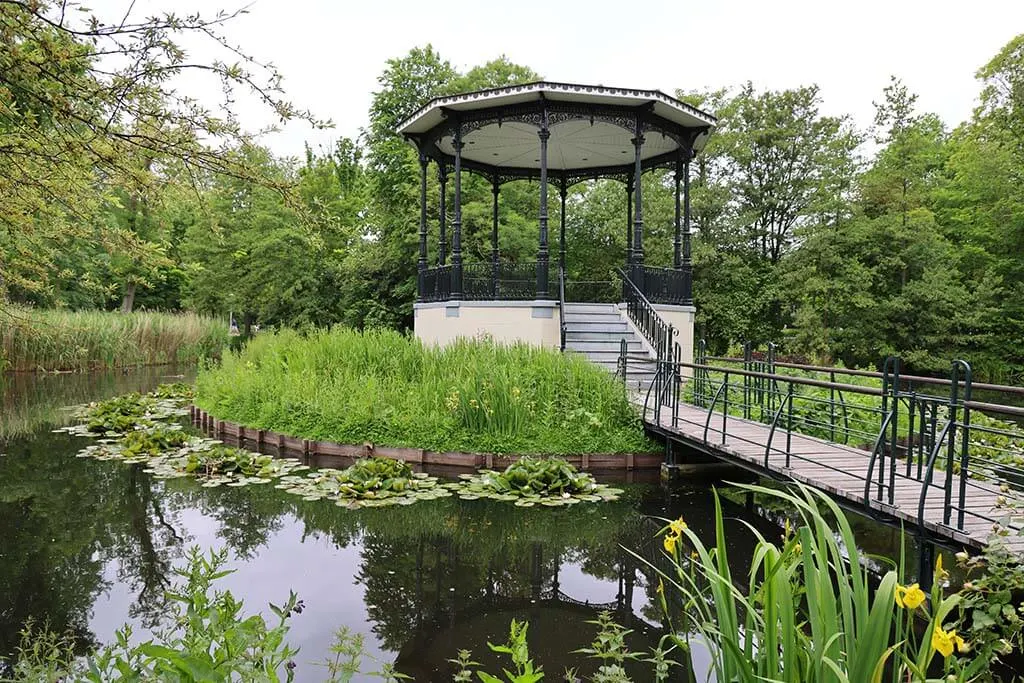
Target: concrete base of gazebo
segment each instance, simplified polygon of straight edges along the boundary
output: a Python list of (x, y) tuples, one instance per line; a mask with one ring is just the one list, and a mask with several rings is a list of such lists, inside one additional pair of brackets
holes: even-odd
[(500, 301), (453, 301), (418, 303), (414, 304), (414, 331), (417, 338), (429, 345), (445, 346), (460, 338), (489, 338), (500, 343), (522, 342), (541, 347), (559, 348), (561, 319), (558, 301), (546, 300), (522, 301)]
[[(460, 338), (488, 338), (500, 343), (521, 342), (541, 347), (560, 348), (561, 311), (557, 301), (535, 300), (531, 301), (455, 301), (414, 303), (414, 332), (416, 337), (428, 345), (445, 346)], [(664, 321), (679, 331), (673, 340), (680, 345), (680, 360), (685, 363), (692, 362), (694, 350), (694, 323), (695, 307), (690, 305), (652, 304), (653, 308)], [(615, 308), (623, 321), (653, 356), (653, 351), (627, 314), (625, 304), (617, 304)], [(580, 311), (591, 305), (569, 303), (566, 308), (572, 311), (577, 322), (587, 323)], [(589, 326), (596, 332), (598, 323)]]

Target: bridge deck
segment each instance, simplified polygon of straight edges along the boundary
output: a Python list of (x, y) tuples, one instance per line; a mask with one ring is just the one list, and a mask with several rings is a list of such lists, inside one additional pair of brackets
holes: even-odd
[[(714, 413), (704, 441), (708, 413), (705, 409), (679, 402), (677, 424), (673, 426), (671, 407), (663, 407), (656, 420), (652, 410), (645, 417), (646, 423), (679, 440), (756, 471), (764, 471), (812, 486), (841, 499), (863, 506), (865, 485), (871, 455), (868, 451), (807, 436), (794, 432), (790, 436), (790, 468), (786, 467), (785, 447), (788, 432), (778, 428), (772, 438), (772, 451), (765, 469), (765, 453), (770, 435), (770, 425), (729, 416), (723, 442), (721, 430), (721, 413)], [(977, 548), (985, 547), (993, 528), (993, 520), (1005, 517), (1007, 513), (997, 507), (998, 484), (973, 480), (967, 490), (963, 531), (944, 525), (945, 494), (943, 486), (931, 484), (926, 498), (924, 526), (936, 536)], [(870, 507), (896, 519), (907, 521), (909, 526), (917, 524), (922, 482), (901, 473), (898, 465), (894, 485), (893, 505), (869, 499)], [(1005, 539), (1012, 549), (1024, 553), (1024, 537), (1017, 535)], [(951, 522), (955, 524), (957, 511), (953, 509)], [(936, 472), (936, 478), (942, 478), (944, 483), (944, 472)], [(877, 483), (873, 488), (872, 498), (877, 497)]]

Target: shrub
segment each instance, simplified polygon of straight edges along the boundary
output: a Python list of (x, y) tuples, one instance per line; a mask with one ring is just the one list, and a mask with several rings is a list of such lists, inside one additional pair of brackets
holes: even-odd
[(426, 347), (416, 340), (392, 331), (355, 331), (336, 329), (303, 335), (288, 331), (259, 336), (240, 352), (226, 354), (219, 367), (203, 368), (197, 381), (197, 404), (219, 418), (311, 439), (427, 448), (431, 450), (547, 454), (650, 451), (654, 446), (644, 435), (639, 415), (612, 376), (582, 358), (524, 345), (500, 345), (485, 341), (461, 341), (442, 349)]

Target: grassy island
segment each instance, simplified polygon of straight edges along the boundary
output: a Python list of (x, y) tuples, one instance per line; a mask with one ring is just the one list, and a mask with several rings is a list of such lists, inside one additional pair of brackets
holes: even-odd
[(397, 332), (336, 330), (303, 334), (287, 331), (259, 336), (240, 352), (226, 354), (219, 365), (203, 369), (198, 377), (196, 405), (223, 419), (315, 440), (416, 447), (441, 451), (548, 454), (638, 452), (657, 450), (644, 434), (637, 412), (628, 402), (621, 385), (613, 377), (580, 357), (522, 345), (503, 346), (487, 341), (463, 341), (443, 349), (431, 348)]

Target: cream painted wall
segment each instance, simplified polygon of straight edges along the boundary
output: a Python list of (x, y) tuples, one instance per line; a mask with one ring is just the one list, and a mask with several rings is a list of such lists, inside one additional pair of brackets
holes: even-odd
[(685, 363), (692, 363), (694, 352), (694, 325), (695, 307), (675, 305), (653, 304), (654, 308), (663, 319), (679, 331), (675, 339), (681, 346), (681, 361)]
[(560, 313), (557, 302), (518, 302), (514, 301), (478, 302), (459, 302), (418, 303), (414, 305), (414, 335), (427, 344), (444, 346), (459, 338), (472, 338), (488, 335), (496, 341), (503, 343), (520, 341), (539, 346), (558, 348), (560, 344)]

